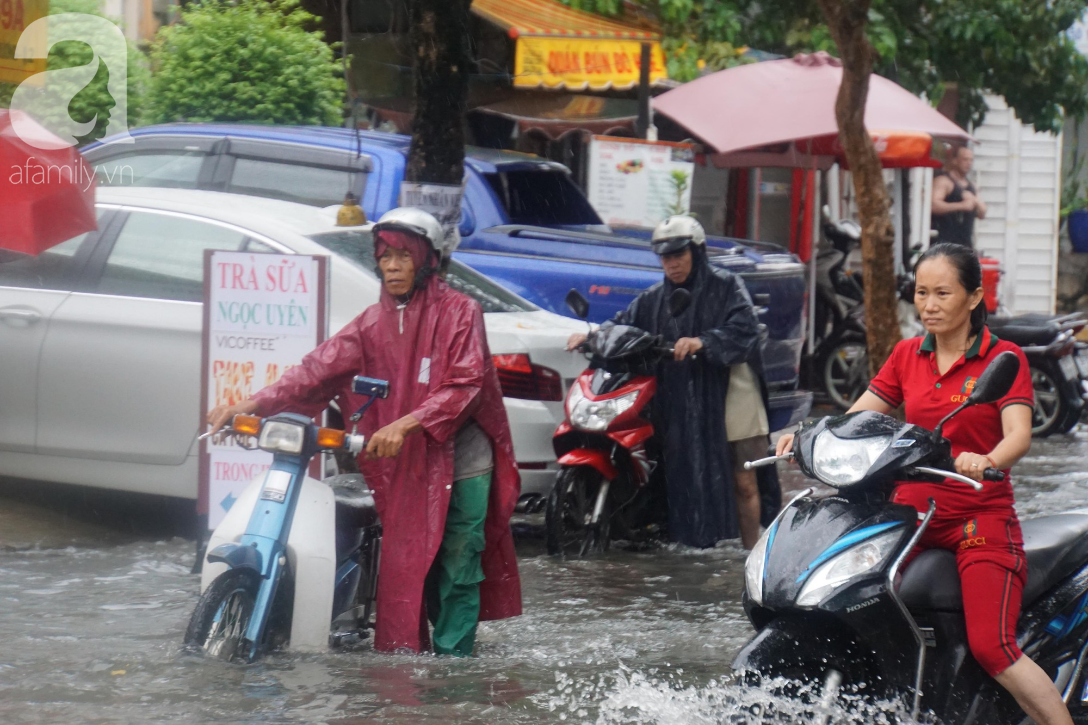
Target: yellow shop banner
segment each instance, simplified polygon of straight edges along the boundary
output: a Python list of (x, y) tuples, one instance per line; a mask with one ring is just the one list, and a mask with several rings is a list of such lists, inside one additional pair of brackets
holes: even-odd
[(41, 25), (42, 31), (22, 38), (24, 45), (29, 52), (30, 58), (15, 60), (15, 49), (26, 29), (35, 21), (46, 16), (49, 8), (49, 0), (0, 0), (0, 81), (19, 84), (31, 76), (46, 71), (47, 35)]
[[(641, 41), (633, 40), (523, 36), (517, 37), (514, 86), (522, 88), (538, 88), (580, 90), (629, 89), (638, 86), (640, 73)], [(667, 78), (664, 57), (660, 44), (654, 41), (651, 45), (650, 83)]]

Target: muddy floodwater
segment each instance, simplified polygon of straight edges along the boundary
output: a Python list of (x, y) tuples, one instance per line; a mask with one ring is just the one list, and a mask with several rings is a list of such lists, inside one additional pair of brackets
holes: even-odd
[[(516, 525), (525, 614), (515, 619), (481, 625), (475, 659), (377, 655), (365, 644), (355, 650), (308, 655), (274, 654), (251, 666), (225, 665), (185, 653), (179, 644), (198, 595), (199, 578), (192, 574), (191, 505), (13, 481), (0, 484), (0, 723), (442, 723), (692, 723), (749, 722), (749, 706), (767, 694), (743, 689), (728, 682), (729, 661), (752, 633), (740, 606), (745, 553), (733, 544), (706, 551), (669, 547), (640, 552), (614, 550), (603, 557), (586, 561), (556, 560), (545, 555), (538, 520), (520, 519)], [(1030, 456), (1014, 471), (1019, 512), (1024, 517), (1088, 506), (1088, 431), (1035, 442)], [(864, 713), (863, 722), (880, 722), (893, 710), (877, 703)], [(793, 472), (783, 482), (788, 491), (807, 485)]]

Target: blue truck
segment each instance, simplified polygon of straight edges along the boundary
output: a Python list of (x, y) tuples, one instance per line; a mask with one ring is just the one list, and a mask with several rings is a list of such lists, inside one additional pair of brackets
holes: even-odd
[[(622, 309), (640, 292), (661, 279), (662, 272), (644, 231), (608, 229), (562, 165), (531, 155), (470, 147), (466, 152), (460, 247), (455, 257), (535, 304), (558, 314), (571, 315), (563, 300), (573, 287), (591, 301), (591, 320), (601, 322)], [(132, 142), (112, 136), (81, 149), (86, 159), (94, 167), (100, 184), (206, 189), (283, 199), (324, 207), (342, 203), (345, 191), (352, 189), (369, 219), (396, 207), (410, 141), (408, 136), (325, 127), (290, 127), (235, 124), (167, 124), (131, 130)], [(804, 266), (779, 246), (711, 236), (708, 243), (712, 262), (742, 276), (767, 330), (764, 357), (771, 402), (771, 429), (780, 429), (805, 417), (811, 406), (811, 394), (797, 389), (802, 345), (805, 298)]]

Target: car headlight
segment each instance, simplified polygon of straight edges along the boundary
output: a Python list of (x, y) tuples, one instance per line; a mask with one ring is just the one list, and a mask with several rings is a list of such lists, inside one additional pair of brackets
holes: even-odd
[(637, 399), (640, 391), (635, 391), (619, 397), (603, 400), (592, 400), (586, 397), (578, 380), (571, 387), (567, 402), (567, 413), (572, 426), (580, 430), (595, 432), (604, 432), (614, 419), (632, 407)]
[(261, 430), (258, 442), (258, 446), (263, 450), (297, 455), (301, 453), (304, 441), (306, 428), (300, 425), (279, 421), (266, 421)]
[(812, 458), (813, 471), (823, 481), (831, 485), (846, 485), (856, 483), (862, 479), (873, 464), (887, 448), (891, 445), (897, 436), (887, 435), (853, 439), (839, 439), (828, 429), (818, 435), (814, 444)]
[(765, 563), (770, 539), (777, 527), (777, 521), (772, 526), (763, 532), (749, 554), (745, 566), (745, 575), (746, 587), (749, 598), (758, 605), (762, 606), (763, 583)]
[(804, 607), (816, 606), (836, 589), (854, 577), (869, 571), (881, 564), (895, 548), (903, 533), (897, 525), (893, 530), (883, 533), (854, 546), (835, 556), (819, 567), (807, 580), (796, 599), (796, 605)]

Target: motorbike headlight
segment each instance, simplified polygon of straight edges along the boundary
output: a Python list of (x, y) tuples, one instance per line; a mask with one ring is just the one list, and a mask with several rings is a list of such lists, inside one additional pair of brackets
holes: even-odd
[(636, 402), (639, 392), (635, 391), (619, 397), (605, 400), (592, 400), (586, 397), (582, 390), (580, 382), (576, 382), (571, 387), (567, 402), (567, 412), (572, 426), (580, 430), (592, 432), (604, 432), (614, 419), (632, 407)]
[(833, 486), (853, 484), (861, 480), (879, 457), (893, 442), (897, 436), (887, 435), (845, 440), (837, 437), (828, 429), (818, 435), (813, 447), (812, 461), (813, 471), (822, 481)]
[(763, 581), (767, 551), (772, 533), (778, 527), (776, 523), (763, 532), (749, 554), (745, 566), (745, 575), (746, 587), (749, 598), (762, 607)]
[(851, 579), (881, 565), (895, 548), (901, 537), (901, 528), (897, 527), (892, 530), (874, 537), (856, 545), (833, 557), (823, 564), (810, 575), (796, 599), (796, 605), (803, 607), (817, 606), (835, 590)]
[(279, 421), (266, 421), (261, 430), (258, 442), (258, 446), (263, 450), (296, 455), (301, 453), (304, 441), (306, 428), (300, 425)]

